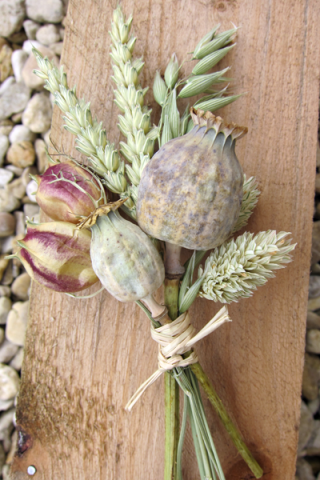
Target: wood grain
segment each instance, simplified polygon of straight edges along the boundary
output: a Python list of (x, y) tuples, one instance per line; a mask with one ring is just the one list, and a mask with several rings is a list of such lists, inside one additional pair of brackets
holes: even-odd
[[(222, 0), (128, 0), (122, 2), (123, 10), (134, 15), (134, 32), (138, 37), (136, 53), (144, 57), (146, 64), (142, 77), (143, 86), (151, 85), (156, 69), (164, 70), (171, 54), (176, 52), (180, 60), (214, 24), (221, 23), (223, 29), (231, 28), (231, 21), (241, 27), (237, 39), (237, 46), (223, 62), (223, 67), (231, 63), (236, 92), (249, 92), (244, 97), (220, 113), (228, 119), (249, 127), (249, 134), (238, 143), (237, 153), (246, 173), (257, 177), (263, 193), (249, 226), (252, 232), (270, 229), (291, 231), (297, 246), (293, 262), (251, 298), (230, 307), (233, 321), (202, 342), (199, 352), (201, 363), (255, 455), (262, 462), (267, 480), (292, 480), (294, 476), (303, 360), (305, 319), (310, 256), (319, 89), (320, 44), (319, 40), (320, 4), (315, 0), (286, 1)], [(163, 476), (164, 430), (163, 382), (159, 381), (148, 390), (130, 415), (122, 408), (136, 389), (156, 368), (156, 347), (150, 339), (147, 320), (134, 304), (121, 304), (105, 293), (89, 300), (75, 300), (33, 284), (21, 390), (17, 412), (17, 421), (21, 429), (20, 454), (16, 456), (12, 469), (14, 480), (29, 478), (26, 472), (28, 464), (36, 465), (38, 479), (98, 480), (159, 479)], [(91, 101), (92, 111), (105, 125), (109, 138), (118, 143), (117, 110), (113, 103), (108, 33), (114, 2), (99, 0), (70, 0), (63, 58), (70, 86), (76, 84), (78, 94)], [(248, 479), (252, 478), (208, 404), (205, 400), (211, 430), (228, 479)], [(74, 154), (74, 138), (63, 130), (59, 112), (55, 111), (53, 123), (53, 138), (59, 147)], [(218, 306), (208, 301), (198, 300), (192, 310), (195, 325), (200, 328), (217, 311)], [(199, 479), (191, 439), (188, 433), (184, 454), (184, 480)], [(185, 71), (189, 71), (191, 64), (185, 63)], [(153, 107), (151, 91), (147, 97)], [(159, 112), (155, 107), (155, 122)]]

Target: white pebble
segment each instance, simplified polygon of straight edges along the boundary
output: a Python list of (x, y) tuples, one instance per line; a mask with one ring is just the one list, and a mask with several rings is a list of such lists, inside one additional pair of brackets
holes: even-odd
[(42, 46), (42, 44), (41, 44), (35, 40), (25, 40), (22, 47), (25, 52), (29, 55), (32, 53), (32, 49), (33, 47), (37, 49), (41, 48)]
[(20, 49), (19, 50), (15, 50), (12, 54), (11, 59), (12, 66), (16, 82), (21, 82), (23, 81), (22, 74), (22, 70), (24, 65), (28, 58), (28, 55), (24, 50)]
[(27, 17), (38, 22), (43, 23), (58, 23), (62, 21), (63, 17), (63, 2), (60, 0), (48, 0), (44, 1), (34, 0), (26, 0)]
[(14, 304), (11, 310), (8, 315), (6, 325), (6, 338), (12, 343), (19, 346), (24, 346), (25, 337), (27, 325), (28, 317), (29, 305), (29, 301), (24, 302), (18, 302)]
[(40, 24), (32, 20), (28, 19), (23, 22), (23, 26), (28, 39), (33, 40), (35, 40), (37, 31), (41, 26)]
[(1, 188), (8, 184), (13, 178), (14, 176), (13, 172), (10, 172), (9, 170), (2, 168), (0, 168), (0, 186)]
[(10, 143), (12, 143), (24, 141), (29, 141), (33, 142), (36, 138), (36, 134), (32, 132), (31, 131), (27, 126), (20, 124), (14, 126), (10, 134), (9, 135), (9, 139)]
[(38, 188), (38, 184), (37, 183), (35, 180), (31, 180), (28, 184), (26, 188), (26, 193), (31, 202), (36, 203), (37, 203), (36, 198), (36, 193)]
[(50, 24), (48, 24), (43, 26), (37, 31), (36, 38), (40, 43), (46, 46), (59, 42), (60, 38), (60, 34), (58, 29), (56, 25)]
[(0, 86), (0, 95), (2, 95), (5, 90), (11, 85), (14, 83), (15, 83), (15, 79), (12, 75), (5, 80), (3, 82)]
[(34, 95), (29, 101), (25, 110), (23, 114), (23, 124), (27, 126), (32, 132), (39, 133), (45, 132), (49, 129), (51, 124), (52, 110), (50, 99), (48, 97), (45, 93), (40, 93)]
[[(3, 364), (0, 364), (0, 400), (8, 400), (13, 398), (17, 395), (19, 388), (20, 380), (19, 382), (19, 377), (17, 373), (13, 368)], [(2, 417), (0, 417), (0, 432), (3, 422)]]

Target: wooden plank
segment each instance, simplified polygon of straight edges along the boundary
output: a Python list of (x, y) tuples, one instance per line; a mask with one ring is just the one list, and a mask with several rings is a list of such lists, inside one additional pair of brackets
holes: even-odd
[[(172, 52), (176, 52), (180, 60), (212, 26), (219, 22), (225, 30), (233, 22), (240, 27), (236, 47), (223, 64), (231, 64), (237, 92), (248, 91), (248, 95), (221, 112), (227, 119), (249, 126), (249, 134), (237, 145), (238, 156), (247, 174), (257, 176), (263, 192), (249, 226), (250, 232), (271, 229), (292, 231), (297, 247), (293, 262), (251, 298), (230, 307), (233, 322), (203, 341), (199, 350), (200, 361), (254, 453), (265, 469), (265, 480), (292, 480), (294, 475), (303, 359), (305, 319), (310, 252), (319, 88), (319, 42), (320, 4), (315, 0), (257, 2), (253, 0), (215, 1), (126, 0), (122, 2), (124, 12), (134, 14), (134, 32), (138, 37), (136, 53), (144, 56), (146, 64), (142, 78), (143, 85), (151, 85), (157, 68), (163, 72)], [(27, 478), (27, 465), (36, 465), (38, 479), (157, 479), (163, 476), (164, 431), (163, 418), (163, 382), (159, 381), (148, 390), (130, 415), (123, 408), (131, 394), (156, 369), (156, 347), (150, 339), (148, 322), (135, 305), (118, 303), (105, 292), (90, 300), (75, 300), (33, 284), (25, 362), (16, 420), (25, 432), (12, 468), (14, 480)], [(117, 110), (113, 104), (108, 31), (115, 2), (99, 0), (70, 0), (63, 59), (70, 85), (77, 84), (78, 94), (91, 101), (92, 111), (105, 125), (109, 138), (117, 143), (120, 137), (116, 126)], [(253, 479), (205, 400), (210, 426), (228, 479)], [(60, 114), (56, 111), (53, 122), (53, 138), (60, 148), (73, 153), (74, 138), (63, 131)], [(212, 317), (218, 306), (204, 300), (198, 300), (192, 310), (195, 325), (199, 327)], [(199, 478), (191, 440), (188, 434), (184, 455), (184, 480)]]

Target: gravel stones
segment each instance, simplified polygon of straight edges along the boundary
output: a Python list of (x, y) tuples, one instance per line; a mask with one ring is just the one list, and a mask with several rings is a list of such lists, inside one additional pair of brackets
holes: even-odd
[(63, 2), (60, 0), (48, 0), (44, 1), (34, 0), (26, 0), (26, 4), (27, 16), (31, 19), (41, 23), (58, 23), (62, 21), (64, 13), (63, 8)]
[(35, 142), (35, 149), (37, 160), (37, 169), (40, 174), (44, 173), (44, 172), (48, 167), (48, 160), (46, 152), (46, 143), (41, 139), (37, 139)]
[(1, 0), (0, 5), (0, 36), (4, 37), (8, 37), (15, 32), (20, 28), (23, 22), (25, 14), (25, 4), (24, 0)]
[(32, 142), (24, 140), (25, 141), (16, 142), (11, 145), (7, 153), (7, 161), (17, 167), (21, 168), (25, 168), (34, 164), (35, 158), (35, 151)]
[(320, 276), (312, 275), (309, 280), (309, 298), (315, 298), (320, 296)]
[[(18, 392), (20, 382), (19, 377), (16, 371), (11, 367), (7, 365), (0, 364), (0, 400), (8, 400), (16, 396)], [(0, 418), (0, 426), (1, 424), (1, 416)], [(1, 432), (1, 427), (0, 430)]]
[(36, 39), (42, 44), (46, 46), (59, 42), (60, 38), (60, 35), (59, 30), (56, 25), (50, 24), (40, 27), (36, 34)]
[(0, 96), (0, 121), (9, 117), (13, 114), (23, 111), (26, 107), (30, 98), (30, 89), (25, 85), (21, 83), (11, 83), (4, 91)]
[(32, 132), (39, 133), (43, 133), (47, 131), (51, 127), (52, 108), (50, 100), (48, 96), (44, 93), (40, 93), (33, 96), (30, 100), (23, 114), (23, 124), (27, 126)]
[(15, 218), (12, 214), (5, 212), (0, 212), (0, 237), (6, 237), (14, 234), (15, 228), (16, 223)]
[(23, 346), (24, 344), (27, 325), (28, 320), (29, 302), (27, 301), (25, 302), (18, 302), (13, 305), (13, 307), (9, 313), (7, 318), (6, 329), (6, 338), (12, 343), (16, 345)]
[[(6, 185), (13, 179), (14, 175), (13, 173), (6, 169), (0, 168), (0, 187), (2, 188)], [(0, 231), (1, 229), (1, 224), (0, 226)]]

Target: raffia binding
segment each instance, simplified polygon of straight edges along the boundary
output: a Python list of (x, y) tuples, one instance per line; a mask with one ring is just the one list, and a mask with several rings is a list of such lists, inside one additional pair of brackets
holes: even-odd
[(248, 131), (247, 127), (240, 126), (234, 123), (228, 123), (224, 121), (221, 117), (217, 116), (208, 111), (204, 112), (205, 111), (199, 109), (197, 110), (192, 107), (190, 110), (190, 112), (194, 125), (201, 127), (205, 126), (208, 130), (213, 127), (217, 134), (221, 132), (227, 137), (230, 135), (233, 140), (237, 138), (238, 139), (244, 136)]

